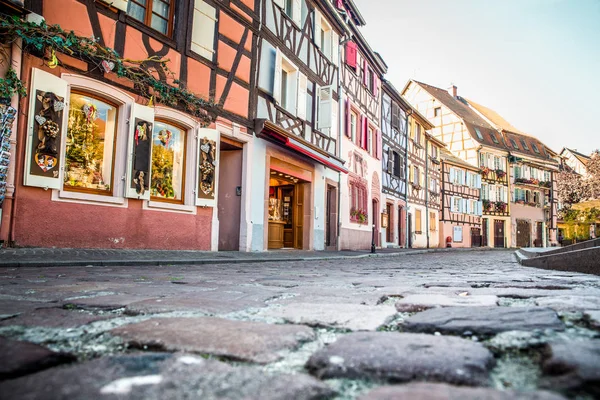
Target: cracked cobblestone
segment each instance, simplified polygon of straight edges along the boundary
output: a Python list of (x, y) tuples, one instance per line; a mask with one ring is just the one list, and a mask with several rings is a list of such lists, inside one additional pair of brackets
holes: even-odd
[[(45, 398), (57, 398), (68, 392), (75, 398), (98, 398), (114, 388), (128, 387), (126, 398), (185, 398), (185, 390), (212, 394), (210, 385), (221, 385), (220, 397), (260, 396), (265, 399), (308, 393), (304, 398), (334, 397), (338, 399), (378, 398), (386, 393), (408, 393), (440, 390), (462, 394), (462, 390), (433, 383), (440, 375), (422, 368), (435, 368), (412, 357), (402, 361), (413, 374), (402, 375), (408, 385), (429, 380), (419, 387), (394, 384), (388, 387), (392, 363), (383, 363), (387, 351), (366, 346), (354, 354), (356, 363), (367, 357), (381, 374), (339, 374), (329, 380), (324, 373), (314, 379), (304, 365), (316, 354), (325, 354), (359, 330), (377, 342), (398, 340), (400, 346), (420, 346), (406, 342), (405, 323), (421, 313), (442, 315), (445, 307), (508, 310), (501, 315), (519, 315), (518, 308), (551, 310), (559, 319), (535, 331), (524, 321), (499, 330), (498, 321), (477, 319), (477, 327), (461, 326), (459, 330), (431, 329), (417, 336), (425, 343), (461, 343), (467, 348), (480, 348), (493, 358), (469, 383), (480, 388), (464, 391), (464, 395), (490, 394), (494, 398), (509, 398), (517, 393), (523, 398), (538, 398), (540, 388), (552, 391), (540, 398), (569, 398), (592, 399), (598, 392), (599, 382), (590, 371), (595, 359), (578, 364), (569, 360), (573, 372), (561, 374), (561, 385), (548, 385), (558, 372), (550, 366), (568, 363), (556, 344), (583, 343), (588, 355), (598, 353), (600, 334), (599, 314), (600, 276), (520, 267), (510, 251), (478, 251), (408, 252), (390, 257), (360, 257), (352, 259), (293, 259), (311, 256), (294, 252), (264, 256), (268, 263), (240, 259), (240, 254), (221, 254), (221, 259), (232, 263), (209, 263), (215, 253), (205, 254), (202, 263), (195, 263), (199, 252), (180, 252), (177, 265), (143, 265), (144, 260), (156, 259), (158, 252), (112, 250), (94, 251), (77, 251), (79, 257), (93, 256), (94, 262), (80, 266), (0, 267), (0, 337), (9, 340), (33, 343), (37, 352), (43, 349), (72, 355), (58, 361), (66, 365), (48, 365), (38, 372), (14, 365), (17, 375), (0, 382), (0, 392), (11, 398), (35, 398), (45, 386), (54, 390), (43, 394)], [(252, 336), (256, 357), (228, 357), (203, 345), (178, 345), (184, 337), (193, 342), (202, 331), (212, 332), (211, 345), (235, 346)], [(75, 252), (56, 249), (0, 250), (0, 259), (40, 260), (53, 258), (64, 261)], [(149, 329), (138, 346), (129, 346), (132, 337), (124, 340), (119, 333), (160, 322), (160, 337)], [(281, 327), (303, 331), (302, 340), (293, 340), (277, 349), (268, 347)], [(461, 358), (443, 357), (443, 351), (431, 346), (432, 360), (441, 360), (440, 370), (455, 374), (450, 363), (461, 363)], [(208, 377), (186, 382), (182, 371), (206, 372)], [(130, 266), (102, 265), (102, 260), (116, 257)], [(334, 354), (323, 362), (339, 366), (341, 361)], [(544, 358), (544, 349), (553, 348), (554, 360)], [(154, 346), (155, 339), (170, 345)], [(278, 384), (271, 387), (266, 383), (270, 379)], [(370, 366), (356, 366), (355, 372)]]

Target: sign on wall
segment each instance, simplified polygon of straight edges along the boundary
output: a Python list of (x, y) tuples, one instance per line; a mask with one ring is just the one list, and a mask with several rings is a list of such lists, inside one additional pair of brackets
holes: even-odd
[(29, 111), (28, 130), (26, 146), (24, 185), (55, 189), (60, 188), (60, 169), (64, 160), (60, 151), (62, 138), (66, 129), (66, 121), (64, 114), (67, 104), (66, 100), (68, 88), (67, 82), (47, 72), (34, 68), (32, 72)]
[(214, 129), (202, 128), (198, 130), (198, 169), (196, 187), (196, 205), (201, 206), (216, 207), (216, 196), (218, 177), (219, 147), (220, 137), (219, 132)]
[(152, 147), (152, 137), (154, 121), (154, 108), (145, 106), (134, 103), (132, 106), (130, 122), (129, 126), (127, 183), (125, 197), (132, 198), (150, 200), (150, 186)]

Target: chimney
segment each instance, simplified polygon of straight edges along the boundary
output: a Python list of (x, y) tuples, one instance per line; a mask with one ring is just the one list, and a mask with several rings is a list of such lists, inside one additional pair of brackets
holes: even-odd
[(456, 85), (452, 85), (447, 89), (449, 94), (455, 98), (457, 97), (457, 87)]

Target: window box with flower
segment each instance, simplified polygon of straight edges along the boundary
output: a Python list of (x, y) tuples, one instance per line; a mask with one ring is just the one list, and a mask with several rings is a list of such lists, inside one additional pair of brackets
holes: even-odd
[(497, 201), (496, 203), (495, 201), (495, 210), (498, 212), (505, 212), (507, 208), (507, 203), (501, 201)]
[(356, 209), (357, 208), (352, 208), (350, 212), (351, 221), (356, 222), (360, 224), (367, 224), (368, 220), (368, 214), (366, 210)]

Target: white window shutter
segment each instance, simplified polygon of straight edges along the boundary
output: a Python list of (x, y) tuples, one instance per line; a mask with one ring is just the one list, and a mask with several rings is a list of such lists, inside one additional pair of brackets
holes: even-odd
[(216, 17), (216, 9), (202, 0), (195, 0), (194, 4), (193, 19), (191, 46), (191, 50), (196, 53), (209, 60), (213, 60), (215, 51), (214, 46), (214, 40)]
[(324, 129), (331, 128), (332, 124), (332, 105), (333, 101), (332, 96), (332, 88), (333, 87), (329, 86), (319, 88), (319, 99), (318, 122), (318, 129)]
[(494, 185), (490, 185), (489, 188), (489, 200), (492, 201), (496, 201), (496, 188)]
[(314, 10), (313, 19), (314, 17), (313, 26), (314, 30), (313, 31), (314, 41), (316, 45), (320, 48), (321, 42), (321, 14), (319, 10), (315, 8)]
[[(125, 188), (125, 197), (146, 200), (150, 199), (152, 147), (152, 138), (154, 122), (154, 108), (134, 103), (131, 108), (131, 115), (129, 125), (127, 145), (128, 145), (128, 155), (127, 170)], [(140, 146), (139, 134), (136, 142), (136, 130), (139, 127), (145, 130), (150, 147), (147, 156), (144, 152)], [(136, 157), (140, 157), (141, 155), (149, 157), (148, 162), (148, 171), (136, 170), (135, 165), (138, 164)], [(144, 188), (141, 189), (142, 180), (139, 178), (144, 178)], [(141, 171), (145, 175), (140, 175)]]
[(449, 173), (449, 179), (451, 183), (454, 183), (455, 177), (455, 170), (454, 168), (450, 168)]
[[(54, 75), (33, 67), (32, 71), (29, 101), (28, 133), (26, 137), (26, 151), (24, 181), (23, 185), (54, 189), (59, 189), (63, 180), (63, 174), (65, 159), (65, 151), (69, 113), (68, 83)], [(40, 122), (35, 119), (36, 109), (41, 112), (42, 104), (38, 97), (44, 94), (40, 92), (52, 93), (58, 97), (58, 101), (64, 103), (64, 108), (56, 113), (56, 118), (53, 118), (53, 122), (57, 123), (60, 128), (57, 140), (59, 146), (58, 153), (55, 157), (48, 155), (41, 155), (47, 160), (41, 167), (35, 154), (38, 153)]]
[(469, 206), (468, 205), (468, 200), (466, 199), (461, 199), (462, 207), (461, 212), (463, 213), (467, 213), (468, 211)]
[(477, 177), (477, 181), (476, 188), (481, 189), (482, 187), (482, 180), (481, 175), (477, 174), (476, 177)]
[(301, 0), (293, 0), (292, 9), (292, 18), (295, 23), (300, 27), (301, 27)]
[(461, 170), (462, 175), (463, 179), (462, 184), (466, 186), (468, 185), (468, 172), (463, 170)]
[(482, 215), (482, 210), (483, 206), (482, 205), (482, 201), (478, 201), (478, 215), (482, 216), (480, 215)]
[(330, 137), (334, 138), (339, 141), (338, 134), (338, 102), (334, 101), (332, 101), (332, 112), (331, 116), (332, 120), (330, 133)]
[(455, 209), (455, 196), (452, 196), (451, 199), (451, 204), (450, 206), (451, 212), (456, 212)]
[(274, 77), (274, 86), (273, 84), (274, 91), (273, 96), (275, 100), (278, 104), (281, 104), (281, 86), (282, 64), (282, 55), (281, 50), (277, 47), (277, 52), (275, 60)]
[(298, 72), (298, 97), (296, 107), (296, 113), (298, 118), (302, 119), (306, 119), (307, 93), (307, 79), (306, 75), (302, 74), (303, 73)]
[(336, 66), (338, 66), (339, 62), (339, 36), (336, 32), (332, 30), (331, 33), (331, 55), (332, 55), (331, 59), (332, 63)]

